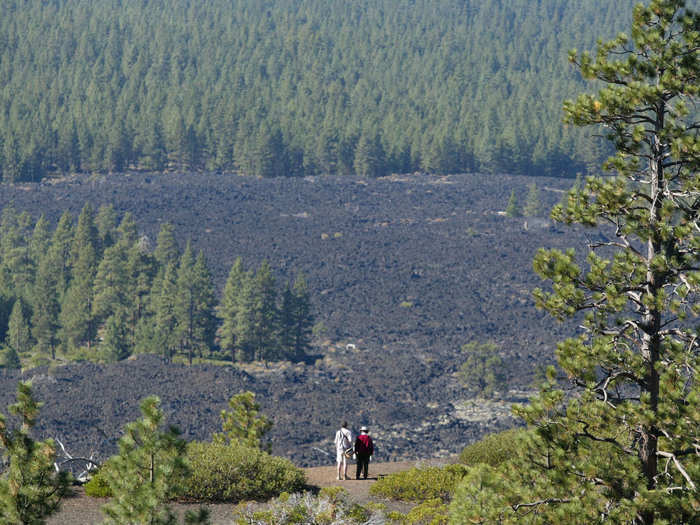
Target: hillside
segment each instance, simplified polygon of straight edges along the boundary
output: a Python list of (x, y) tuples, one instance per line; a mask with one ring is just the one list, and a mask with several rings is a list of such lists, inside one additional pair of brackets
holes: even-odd
[[(551, 362), (555, 340), (572, 328), (558, 325), (534, 308), (529, 291), (540, 283), (531, 270), (531, 259), (538, 246), (569, 246), (585, 240), (582, 234), (552, 226), (545, 218), (511, 218), (501, 215), (512, 189), (524, 199), (528, 182), (537, 182), (545, 209), (557, 201), (570, 180), (505, 176), (490, 178), (478, 174), (441, 177), (419, 175), (369, 180), (330, 177), (258, 179), (210, 175), (130, 175), (121, 177), (75, 177), (49, 183), (3, 186), (0, 203), (55, 221), (65, 209), (77, 216), (84, 203), (113, 204), (119, 215), (130, 210), (151, 240), (163, 221), (171, 221), (182, 244), (188, 239), (206, 254), (219, 287), (237, 255), (250, 267), (267, 259), (281, 282), (300, 270), (306, 274), (317, 319), (325, 328), (313, 351), (325, 357), (314, 364), (236, 367), (167, 365), (153, 355), (110, 366), (75, 364), (54, 370), (29, 371), (24, 378), (35, 376), (41, 398), (47, 402), (40, 426), (41, 435), (58, 435), (77, 450), (112, 450), (121, 425), (137, 415), (137, 401), (149, 393), (162, 396), (170, 421), (180, 426), (188, 438), (205, 438), (220, 427), (218, 414), (232, 394), (247, 388), (258, 393), (265, 412), (274, 419), (273, 450), (305, 465), (321, 464), (327, 458), (312, 447), (328, 450), (334, 426), (345, 416), (356, 426), (367, 423), (376, 431), (382, 460), (449, 455), (485, 431), (506, 423), (489, 408), (472, 414), (461, 403), (467, 396), (453, 375), (465, 358), (458, 349), (466, 342), (493, 340), (501, 347), (513, 388), (527, 388), (538, 365)], [(17, 373), (3, 372), (0, 406), (5, 406), (14, 394)]]
[(236, 171), (265, 176), (362, 173), (369, 176), (417, 171), (449, 173), (470, 171), (570, 175), (598, 165), (605, 148), (593, 135), (561, 124), (561, 103), (584, 89), (580, 78), (566, 61), (569, 49), (593, 49), (597, 37), (608, 38), (627, 26), (635, 0), (509, 0), (397, 0), (211, 1), (173, 0), (119, 2), (76, 0), (1, 2), (0, 7), (0, 169), (4, 181), (35, 180), (54, 172), (120, 172), (126, 169)]

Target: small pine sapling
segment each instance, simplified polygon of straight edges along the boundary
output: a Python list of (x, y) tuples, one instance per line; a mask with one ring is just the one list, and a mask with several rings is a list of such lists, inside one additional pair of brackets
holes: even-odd
[(229, 402), (231, 412), (225, 410), (221, 411), (223, 433), (214, 434), (214, 442), (221, 444), (227, 443), (233, 445), (238, 444), (255, 448), (263, 448), (267, 450), (270, 448), (269, 443), (263, 446), (262, 439), (271, 429), (272, 423), (268, 418), (260, 413), (260, 406), (255, 400), (255, 394), (250, 391), (246, 391), (233, 396)]
[[(176, 523), (176, 519), (168, 503), (170, 499), (177, 495), (180, 481), (187, 475), (188, 469), (185, 459), (185, 442), (179, 438), (179, 431), (173, 426), (163, 429), (164, 416), (160, 406), (160, 400), (152, 395), (141, 402), (142, 418), (126, 425), (123, 437), (119, 441), (119, 453), (111, 458), (105, 476), (113, 496), (112, 500), (102, 508), (107, 518), (105, 524), (131, 524), (168, 525)], [(200, 509), (199, 513), (188, 513), (185, 523), (209, 523), (206, 510)]]
[(21, 427), (14, 429), (8, 429), (4, 416), (0, 415), (0, 443), (9, 462), (9, 467), (0, 481), (0, 523), (11, 525), (44, 523), (46, 518), (56, 511), (68, 487), (67, 473), (57, 472), (54, 467), (55, 449), (53, 440), (36, 441), (29, 435), (36, 422), (41, 404), (34, 399), (30, 383), (19, 382), (16, 403), (9, 406), (9, 412), (21, 419)]

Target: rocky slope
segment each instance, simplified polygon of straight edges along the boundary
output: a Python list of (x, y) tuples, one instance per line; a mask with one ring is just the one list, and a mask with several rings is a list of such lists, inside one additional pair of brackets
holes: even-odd
[[(495, 341), (501, 348), (513, 390), (528, 388), (536, 366), (551, 362), (555, 341), (573, 330), (572, 325), (559, 325), (534, 308), (529, 291), (541, 283), (531, 270), (532, 257), (539, 246), (562, 247), (583, 245), (585, 234), (549, 224), (545, 211), (560, 198), (572, 181), (472, 174), (443, 177), (416, 175), (369, 180), (349, 178), (257, 179), (217, 175), (133, 175), (126, 177), (77, 177), (36, 185), (1, 187), (0, 204), (56, 220), (66, 208), (76, 215), (87, 200), (96, 206), (111, 203), (119, 213), (131, 211), (147, 236), (154, 241), (162, 221), (172, 222), (182, 243), (189, 239), (206, 253), (219, 287), (237, 255), (251, 268), (267, 258), (280, 280), (291, 279), (296, 271), (305, 272), (316, 308), (316, 319), (324, 328), (314, 350), (321, 358), (308, 364), (237, 367), (167, 365), (151, 355), (108, 367), (82, 363), (54, 369), (26, 371), (24, 377), (32, 377), (45, 404), (39, 434), (64, 437), (74, 451), (112, 452), (121, 425), (137, 416), (138, 399), (149, 394), (160, 394), (171, 422), (181, 427), (188, 438), (208, 438), (219, 426), (219, 413), (230, 396), (244, 388), (255, 391), (274, 423), (273, 450), (307, 466), (322, 463), (339, 420), (346, 417), (356, 427), (368, 423), (376, 434), (382, 461), (451, 454), (487, 430), (509, 424), (504, 405), (465, 404), (466, 395), (454, 375), (464, 358), (459, 347), (468, 341)], [(536, 181), (544, 204), (542, 218), (506, 218), (502, 213), (512, 189), (524, 200), (527, 184)], [(12, 400), (18, 375), (6, 372), (0, 379), (0, 407)]]

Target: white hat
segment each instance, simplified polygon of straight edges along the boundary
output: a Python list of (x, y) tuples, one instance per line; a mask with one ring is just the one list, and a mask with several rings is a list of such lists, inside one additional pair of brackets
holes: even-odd
[(368, 430), (367, 426), (362, 426), (360, 430), (362, 432), (368, 432)]

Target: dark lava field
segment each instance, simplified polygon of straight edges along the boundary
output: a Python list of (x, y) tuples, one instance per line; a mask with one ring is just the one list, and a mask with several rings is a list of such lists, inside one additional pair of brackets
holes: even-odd
[[(143, 356), (114, 365), (76, 363), (57, 368), (0, 373), (0, 408), (13, 401), (18, 378), (32, 379), (44, 406), (37, 430), (38, 437), (58, 437), (73, 454), (97, 453), (103, 458), (114, 452), (122, 425), (138, 416), (138, 401), (150, 393), (160, 395), (169, 423), (179, 426), (187, 439), (206, 439), (221, 428), (219, 414), (233, 394), (245, 389), (255, 391), (265, 413), (275, 422), (271, 435), (273, 452), (290, 458), (300, 465), (330, 463), (331, 442), (338, 423), (345, 417), (355, 429), (367, 423), (377, 441), (377, 461), (450, 455), (486, 432), (512, 425), (505, 403), (470, 402), (455, 373), (465, 358), (459, 348), (469, 341), (494, 341), (500, 346), (515, 399), (530, 387), (537, 367), (552, 362), (556, 341), (575, 330), (573, 323), (560, 325), (534, 307), (530, 290), (543, 284), (532, 270), (532, 258), (538, 247), (584, 247), (585, 233), (549, 223), (547, 210), (560, 199), (572, 180), (476, 174), (439, 177), (415, 174), (371, 180), (332, 177), (257, 179), (229, 175), (133, 174), (124, 176), (81, 176), (37, 184), (0, 186), (0, 208), (10, 204), (37, 217), (42, 213), (54, 223), (65, 209), (77, 216), (85, 203), (113, 205), (119, 214), (130, 211), (153, 244), (162, 222), (173, 223), (182, 246), (188, 239), (206, 255), (219, 289), (237, 255), (250, 268), (267, 259), (282, 283), (302, 270), (310, 286), (316, 319), (324, 327), (315, 342), (316, 361), (239, 367), (167, 364), (155, 356)], [(539, 218), (510, 218), (502, 214), (512, 189), (524, 201), (528, 184), (535, 181), (544, 207)]]

